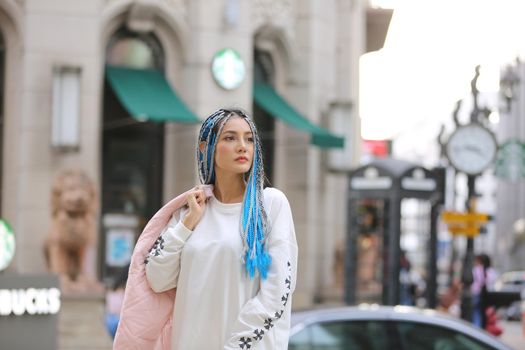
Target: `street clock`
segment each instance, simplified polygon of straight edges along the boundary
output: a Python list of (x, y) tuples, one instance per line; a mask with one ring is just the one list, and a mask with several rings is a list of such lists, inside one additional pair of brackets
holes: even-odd
[(213, 76), (218, 85), (227, 90), (232, 90), (240, 86), (244, 79), (246, 74), (245, 65), (239, 53), (236, 50), (229, 48), (218, 51), (213, 58), (212, 65), (211, 67)]
[(458, 127), (451, 135), (446, 145), (446, 153), (449, 160), (453, 167), (457, 170), (465, 173), (469, 175), (478, 175), (491, 166), (495, 158), (498, 148), (497, 142), (493, 133), (479, 123), (474, 122), (472, 123)]

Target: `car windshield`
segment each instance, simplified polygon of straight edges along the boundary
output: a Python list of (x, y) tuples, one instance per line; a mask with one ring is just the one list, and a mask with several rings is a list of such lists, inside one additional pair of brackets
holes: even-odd
[(511, 272), (507, 272), (502, 274), (498, 279), (495, 284), (495, 289), (500, 291), (511, 290), (516, 290), (518, 291), (525, 287), (525, 271), (515, 271)]

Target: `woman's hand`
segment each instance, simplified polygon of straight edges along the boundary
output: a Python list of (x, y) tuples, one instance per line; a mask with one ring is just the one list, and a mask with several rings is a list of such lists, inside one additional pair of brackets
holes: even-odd
[(193, 189), (187, 194), (187, 201), (189, 209), (188, 213), (185, 216), (182, 221), (185, 227), (193, 231), (200, 220), (204, 212), (206, 205), (206, 197), (203, 189), (199, 185)]

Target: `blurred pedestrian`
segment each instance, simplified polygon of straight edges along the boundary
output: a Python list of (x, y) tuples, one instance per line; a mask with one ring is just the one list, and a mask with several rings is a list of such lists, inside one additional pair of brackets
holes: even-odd
[(457, 317), (461, 316), (460, 315), (460, 295), (462, 286), (459, 278), (454, 278), (445, 292), (440, 299), (439, 308), (443, 311), (447, 312)]
[(473, 282), (471, 286), (472, 302), (472, 321), (474, 325), (484, 329), (486, 325), (486, 315), (485, 311), (487, 307), (488, 297), (487, 292), (493, 288), (493, 285), (496, 279), (496, 274), (491, 265), (491, 258), (486, 254), (479, 254), (474, 258), (473, 275)]
[[(176, 287), (176, 301), (171, 307), (169, 320), (164, 321), (160, 330), (147, 322), (159, 317), (164, 310), (145, 310), (143, 315), (135, 308), (133, 313), (126, 313), (126, 304), (122, 316), (126, 325), (118, 328), (115, 349), (154, 347), (168, 349), (287, 349), (291, 309), (291, 296), (294, 289), (297, 261), (297, 245), (290, 206), (284, 194), (275, 188), (263, 188), (264, 176), (261, 147), (255, 125), (243, 111), (235, 109), (220, 109), (207, 118), (202, 125), (198, 138), (197, 157), (201, 185), (185, 193), (186, 206), (172, 213), (171, 218), (157, 234), (158, 238), (140, 268), (144, 269), (148, 285), (160, 295), (171, 295)], [(158, 225), (168, 203), (150, 221), (143, 234), (152, 227)], [(150, 345), (146, 343), (137, 324), (150, 326), (146, 335), (151, 341)], [(145, 281), (138, 277), (132, 284), (138, 287)], [(165, 339), (166, 331), (171, 323), (173, 328)], [(126, 320), (127, 316), (141, 318)]]
[(498, 321), (499, 319), (496, 312), (496, 308), (493, 306), (488, 306), (485, 310), (485, 325), (484, 329), (491, 334), (495, 336), (499, 336), (503, 333), (503, 329), (498, 325)]
[(411, 306), (415, 305), (416, 287), (415, 283), (413, 283), (412, 276), (411, 265), (409, 260), (404, 250), (402, 250), (400, 257), (400, 271), (399, 275), (400, 283), (400, 305), (407, 305)]
[(105, 303), (105, 325), (108, 332), (112, 338), (114, 338), (118, 327), (120, 316), (128, 274), (128, 266), (122, 270), (121, 273), (114, 282), (112, 288), (106, 292)]

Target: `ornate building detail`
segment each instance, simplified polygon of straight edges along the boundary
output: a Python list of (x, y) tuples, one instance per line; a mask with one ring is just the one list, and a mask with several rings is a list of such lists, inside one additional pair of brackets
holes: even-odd
[[(186, 18), (189, 0), (160, 0), (162, 1), (154, 0), (142, 0), (136, 1), (136, 0), (132, 3), (139, 3), (142, 5), (146, 5), (149, 3), (153, 4), (158, 3), (164, 3), (169, 7), (182, 18)], [(106, 0), (106, 4), (119, 2), (123, 0)]]
[(181, 17), (186, 18), (187, 16), (188, 9), (190, 0), (164, 0), (169, 6), (173, 8), (175, 12), (179, 14)]
[(294, 30), (295, 17), (293, 0), (254, 0), (252, 3), (252, 20), (253, 30), (265, 25), (283, 28), (288, 38), (293, 39), (294, 35)]

